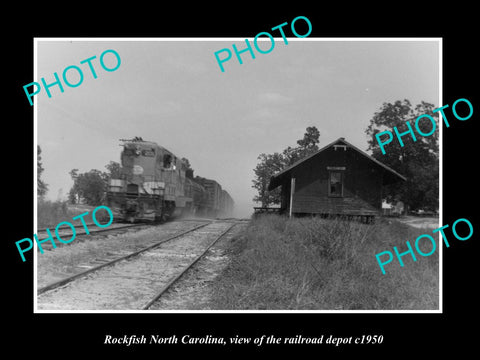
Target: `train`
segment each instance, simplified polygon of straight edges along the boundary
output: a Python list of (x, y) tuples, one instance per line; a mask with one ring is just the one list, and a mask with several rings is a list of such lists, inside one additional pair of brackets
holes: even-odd
[(105, 198), (105, 203), (112, 211), (115, 219), (125, 222), (152, 222), (165, 221), (173, 217), (185, 215), (191, 215), (211, 218), (232, 216), (234, 201), (229, 194), (217, 181), (193, 175), (193, 171), (189, 166), (188, 161), (182, 160), (165, 148), (152, 141), (146, 141), (136, 136), (134, 139), (121, 139), (122, 145), (120, 173), (110, 179), (108, 185)]

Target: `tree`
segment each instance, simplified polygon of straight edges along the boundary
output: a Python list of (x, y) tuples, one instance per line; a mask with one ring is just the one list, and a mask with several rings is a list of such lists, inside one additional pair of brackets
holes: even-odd
[(314, 126), (310, 127), (307, 127), (303, 138), (297, 141), (298, 146), (293, 148), (289, 146), (282, 152), (284, 158), (285, 166), (289, 166), (293, 164), (311, 154), (318, 151), (318, 146), (320, 134), (319, 130)]
[(318, 146), (320, 134), (319, 130), (314, 126), (310, 127), (307, 127), (303, 139), (298, 140), (297, 143), (299, 146), (300, 152), (303, 157), (307, 155), (307, 153), (310, 154), (317, 151), (318, 150)]
[(111, 178), (116, 179), (121, 178), (121, 166), (118, 162), (110, 161), (105, 167), (108, 172), (103, 172), (97, 169), (93, 169), (86, 173), (79, 174), (77, 169), (72, 169), (69, 173), (74, 183), (69, 192), (69, 202), (74, 203), (82, 199), (89, 205), (100, 205)]
[(262, 207), (267, 207), (271, 204), (280, 204), (280, 189), (278, 188), (268, 192), (268, 186), (271, 176), (311, 154), (318, 151), (318, 147), (320, 132), (315, 126), (307, 127), (303, 138), (297, 141), (297, 147), (291, 147), (289, 146), (280, 153), (269, 154), (261, 153), (258, 157), (259, 162), (254, 170), (255, 177), (253, 180), (253, 187), (258, 191), (253, 200), (262, 204)]
[(283, 154), (277, 153), (271, 154), (267, 154), (263, 153), (259, 155), (257, 159), (260, 160), (255, 169), (254, 168), (255, 177), (253, 181), (253, 187), (258, 190), (258, 195), (255, 195), (253, 200), (262, 204), (262, 207), (267, 207), (271, 204), (276, 204), (280, 203), (280, 189), (278, 188), (270, 192), (267, 190), (270, 179), (275, 173), (281, 171), (285, 166), (285, 159)]
[[(433, 210), (438, 209), (438, 186), (439, 168), (438, 129), (439, 125), (438, 114), (431, 111), (435, 108), (433, 104), (422, 102), (413, 108), (410, 102), (407, 99), (393, 103), (383, 103), (381, 109), (375, 113), (365, 132), (369, 138), (368, 143), (373, 157), (406, 177), (407, 181), (402, 184), (395, 184), (385, 187), (383, 194), (388, 202), (395, 202), (401, 200), (407, 205), (410, 210), (421, 209), (428, 209)], [(394, 133), (394, 140), (384, 147), (386, 154), (382, 154), (380, 147), (375, 136), (380, 132), (387, 130), (394, 132), (392, 127), (397, 126), (399, 133), (405, 132), (409, 128), (404, 124), (408, 121), (415, 131), (415, 119), (422, 114), (428, 114), (436, 120), (436, 131), (430, 136), (424, 137), (415, 132), (416, 140), (414, 141), (409, 133), (402, 137), (403, 147), (398, 142)], [(424, 120), (418, 122), (420, 130), (424, 133), (428, 133), (433, 129), (430, 121)]]
[(41, 149), (39, 145), (37, 145), (37, 195), (38, 197), (43, 198), (47, 192), (48, 190), (48, 186), (41, 178), (41, 174), (43, 173), (44, 169), (41, 162), (42, 158), (41, 157)]
[(188, 159), (184, 157), (182, 157), (181, 160), (184, 163), (186, 170), (190, 170), (194, 171), (193, 170), (190, 163)]
[[(84, 199), (88, 205), (101, 205), (106, 188), (105, 178), (105, 174), (98, 170), (93, 169), (88, 172), (76, 175), (74, 179), (74, 184), (69, 194), (69, 200)], [(70, 172), (71, 175), (76, 173), (77, 168)]]
[(76, 180), (78, 176), (78, 169), (72, 169), (69, 173), (69, 174), (74, 182), (74, 184), (70, 190), (68, 195), (69, 201), (72, 205), (73, 204), (77, 203), (77, 200), (79, 200), (78, 187), (78, 185), (76, 185)]
[(107, 169), (107, 173), (104, 173), (106, 184), (108, 185), (109, 178), (110, 179), (117, 179), (121, 178), (121, 173), (122, 175), (121, 169), (122, 169), (120, 164), (119, 163), (114, 161), (110, 161), (105, 167)]

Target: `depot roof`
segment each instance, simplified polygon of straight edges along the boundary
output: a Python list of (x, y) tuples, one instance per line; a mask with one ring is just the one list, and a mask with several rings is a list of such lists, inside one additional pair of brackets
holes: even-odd
[(342, 136), (340, 138), (320, 149), (314, 153), (306, 157), (287, 167), (271, 177), (269, 185), (267, 190), (272, 190), (279, 186), (283, 181), (287, 177), (288, 177), (291, 170), (313, 157), (317, 156), (324, 151), (329, 148), (335, 145), (344, 145), (356, 151), (370, 160), (381, 167), (390, 174), (401, 179), (401, 180), (406, 181), (406, 177), (403, 176), (397, 172), (366, 153), (355, 146), (348, 142)]

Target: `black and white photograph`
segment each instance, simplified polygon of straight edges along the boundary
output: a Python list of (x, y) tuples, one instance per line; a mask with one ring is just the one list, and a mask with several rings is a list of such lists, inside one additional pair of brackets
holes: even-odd
[(13, 82), (19, 118), (11, 123), (23, 130), (22, 138), (9, 133), (7, 180), (10, 209), (5, 223), (20, 224), (9, 230), (6, 242), (13, 276), (17, 324), (9, 323), (14, 330), (57, 335), (59, 348), (51, 350), (54, 358), (64, 349), (80, 347), (77, 352), (163, 356), (165, 351), (193, 351), (199, 354), (262, 353), (279, 350), (291, 355), (313, 350), (314, 356), (403, 352), (460, 347), (463, 340), (472, 346), (473, 333), (458, 331), (473, 309), (476, 243), (475, 130), (478, 103), (471, 84), (475, 77), (465, 38), (443, 29), (412, 29), (410, 18), (393, 26), (393, 19), (369, 15), (364, 27), (330, 27), (325, 13), (284, 11), (279, 15), (204, 19), (169, 27), (167, 20), (126, 30), (133, 24), (117, 22), (106, 30), (60, 31), (33, 30), (18, 43), (19, 55), (14, 68), (24, 69)]
[[(379, 143), (374, 135), (386, 129), (408, 130), (404, 123), (433, 110), (440, 105), (441, 39), (325, 39), (277, 38), (272, 43), (267, 36), (264, 42), (250, 39), (252, 52), (243, 41), (143, 39), (79, 40), (45, 39), (37, 40), (37, 73), (44, 88), (36, 95), (37, 143), (37, 238), (48, 239), (47, 229), (56, 234), (36, 248), (37, 310), (87, 310), (292, 311), (441, 310), (439, 253), (414, 261), (415, 253), (387, 262), (389, 253), (377, 260), (376, 254), (396, 247), (408, 251), (405, 241), (439, 228), (439, 131), (426, 137), (412, 132), (399, 137), (405, 145)], [(231, 58), (220, 71), (214, 52), (231, 48), (234, 43), (243, 64)], [(421, 135), (438, 128), (438, 115), (434, 123), (419, 121)], [(435, 244), (424, 241), (418, 246), (428, 253)], [(269, 47), (274, 49), (266, 55), (255, 50)], [(61, 74), (56, 85), (54, 73)]]

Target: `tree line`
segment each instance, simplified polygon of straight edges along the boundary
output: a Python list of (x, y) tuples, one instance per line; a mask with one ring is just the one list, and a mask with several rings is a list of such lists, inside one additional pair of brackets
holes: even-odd
[(93, 169), (88, 172), (82, 173), (78, 173), (78, 169), (72, 169), (69, 173), (74, 183), (68, 194), (68, 201), (73, 204), (83, 202), (89, 205), (99, 205), (103, 202), (104, 195), (108, 188), (109, 180), (112, 178), (120, 178), (121, 171), (121, 167), (119, 163), (111, 160), (105, 167), (107, 171), (102, 171), (95, 169)]
[[(365, 132), (368, 138), (368, 146), (367, 151), (371, 151), (371, 156), (401, 174), (407, 178), (406, 183), (385, 186), (382, 192), (386, 201), (394, 204), (399, 201), (403, 202), (410, 211), (419, 209), (438, 210), (439, 174), (439, 155), (438, 132), (429, 137), (425, 137), (415, 142), (406, 136), (402, 139), (405, 144), (402, 148), (398, 142), (389, 144), (389, 151), (384, 156), (374, 135), (386, 129), (392, 129), (395, 125), (399, 129), (406, 128), (405, 123), (423, 114), (428, 114), (435, 118), (438, 126), (438, 113), (433, 113), (434, 105), (423, 101), (414, 107), (408, 99), (399, 100), (392, 103), (383, 103), (381, 107), (373, 116)], [(265, 207), (280, 204), (280, 187), (268, 192), (268, 186), (271, 177), (275, 174), (309, 155), (318, 151), (320, 133), (315, 126), (309, 126), (302, 139), (297, 140), (297, 146), (293, 148), (289, 146), (281, 152), (270, 154), (261, 153), (257, 158), (258, 162), (254, 170), (253, 188), (258, 191), (253, 200)], [(422, 126), (428, 127), (428, 124), (421, 124), (421, 130), (427, 133), (430, 129), (423, 129)]]
[[(68, 199), (69, 203), (74, 204), (81, 202), (90, 205), (98, 205), (102, 204), (105, 192), (106, 192), (110, 178), (119, 178), (121, 173), (121, 166), (118, 162), (110, 161), (105, 167), (107, 171), (102, 171), (95, 169), (80, 174), (78, 169), (72, 169), (69, 173), (74, 183), (68, 194)], [(41, 152), (41, 147), (37, 145), (37, 195), (40, 200), (43, 200), (48, 190), (48, 186), (41, 177), (44, 170), (42, 162)]]

